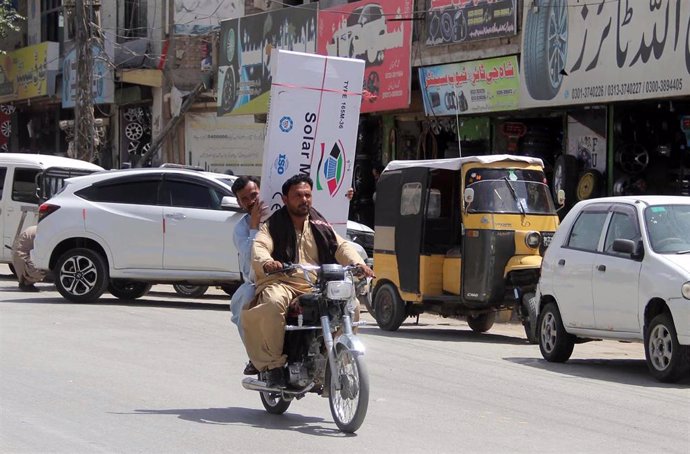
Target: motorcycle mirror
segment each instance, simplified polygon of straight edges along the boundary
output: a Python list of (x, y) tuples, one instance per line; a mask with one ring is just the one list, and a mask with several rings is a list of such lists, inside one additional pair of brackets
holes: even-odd
[(472, 188), (466, 188), (464, 191), (464, 195), (463, 197), (465, 204), (464, 210), (466, 214), (471, 203), (473, 202), (474, 198), (474, 189)]
[(565, 192), (563, 189), (559, 189), (557, 192), (557, 202), (559, 206), (563, 206), (565, 203)]

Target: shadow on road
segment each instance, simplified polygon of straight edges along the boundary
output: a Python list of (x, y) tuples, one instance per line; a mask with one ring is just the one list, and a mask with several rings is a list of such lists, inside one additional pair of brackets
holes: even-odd
[(503, 358), (504, 360), (558, 374), (636, 386), (658, 388), (687, 388), (690, 384), (690, 376), (686, 377), (677, 383), (662, 383), (655, 380), (650, 374), (645, 361), (640, 359), (572, 359), (564, 363), (551, 363), (543, 359), (515, 357), (511, 358)]
[(382, 330), (374, 324), (366, 325), (360, 328), (360, 333), (364, 335), (370, 335), (391, 338), (404, 338), (425, 340), (492, 343), (497, 344), (529, 345), (526, 339), (499, 334), (485, 333), (476, 333), (469, 329), (458, 328), (454, 327), (450, 328), (433, 324), (426, 324), (422, 323), (418, 324), (411, 323), (409, 324), (404, 324), (398, 331), (392, 332)]
[(353, 435), (340, 432), (337, 428), (325, 427), (323, 418), (305, 416), (288, 412), (282, 415), (272, 415), (262, 410), (234, 407), (226, 408), (184, 409), (168, 409), (164, 410), (138, 409), (134, 410), (135, 413), (115, 413), (119, 414), (156, 415), (173, 415), (183, 420), (205, 424), (234, 424), (266, 429), (297, 431), (309, 435), (347, 437)]

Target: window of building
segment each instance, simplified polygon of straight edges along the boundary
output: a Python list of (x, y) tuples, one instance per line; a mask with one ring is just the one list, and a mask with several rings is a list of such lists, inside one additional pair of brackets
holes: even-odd
[(119, 13), (119, 40), (125, 40), (131, 38), (136, 38), (147, 37), (147, 0), (124, 0), (123, 4)]
[(41, 42), (49, 41), (54, 42), (60, 42), (60, 33), (61, 29), (60, 25), (61, 7), (61, 0), (41, 0)]

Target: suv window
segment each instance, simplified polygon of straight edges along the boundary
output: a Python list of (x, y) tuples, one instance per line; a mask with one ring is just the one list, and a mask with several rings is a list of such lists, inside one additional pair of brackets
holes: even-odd
[(2, 198), (3, 191), (5, 178), (6, 177), (7, 169), (5, 168), (0, 168), (0, 201)]
[(77, 195), (87, 200), (100, 202), (130, 204), (141, 205), (157, 205), (158, 180), (138, 181), (127, 180), (113, 183), (89, 187), (77, 192)]
[(604, 251), (608, 253), (613, 253), (613, 242), (617, 239), (621, 239), (638, 240), (640, 236), (635, 216), (631, 213), (614, 212), (610, 221), (604, 245)]
[(40, 171), (40, 169), (16, 168), (14, 174), (14, 180), (12, 188), (12, 199), (16, 201), (35, 204), (39, 203), (37, 192), (36, 176)]
[(570, 233), (567, 245), (571, 248), (589, 251), (596, 251), (604, 224), (608, 215), (607, 211), (583, 211), (576, 221)]
[(222, 194), (214, 188), (196, 183), (184, 181), (167, 180), (165, 184), (164, 195), (165, 204), (177, 207), (208, 209), (221, 209), (221, 204)]

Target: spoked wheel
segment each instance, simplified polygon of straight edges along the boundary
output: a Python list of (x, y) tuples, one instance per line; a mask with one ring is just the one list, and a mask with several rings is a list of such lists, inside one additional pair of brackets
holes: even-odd
[(673, 320), (665, 312), (654, 317), (645, 330), (645, 354), (648, 367), (652, 375), (658, 380), (664, 382), (677, 382), (690, 368), (690, 348), (679, 344)]
[[(284, 400), (279, 393), (267, 392), (260, 392), (261, 401), (265, 409), (269, 413), (279, 415), (284, 413), (289, 407), (292, 401), (288, 400)], [(259, 379), (264, 381), (266, 380), (265, 373), (261, 372), (259, 375)]]
[(54, 269), (56, 277), (55, 282), (56, 288), (63, 297), (75, 303), (88, 303), (98, 300), (109, 284), (107, 264), (101, 255), (89, 249), (81, 248), (76, 248), (67, 251), (59, 258)]
[(344, 432), (353, 433), (361, 426), (365, 418), (368, 407), (369, 393), (369, 379), (367, 370), (362, 356), (340, 345), (336, 353), (336, 367), (340, 383), (340, 389), (337, 389), (337, 381), (331, 375), (329, 366), (327, 372), (326, 384), (329, 388), (329, 402), (332, 415), (339, 429)]

